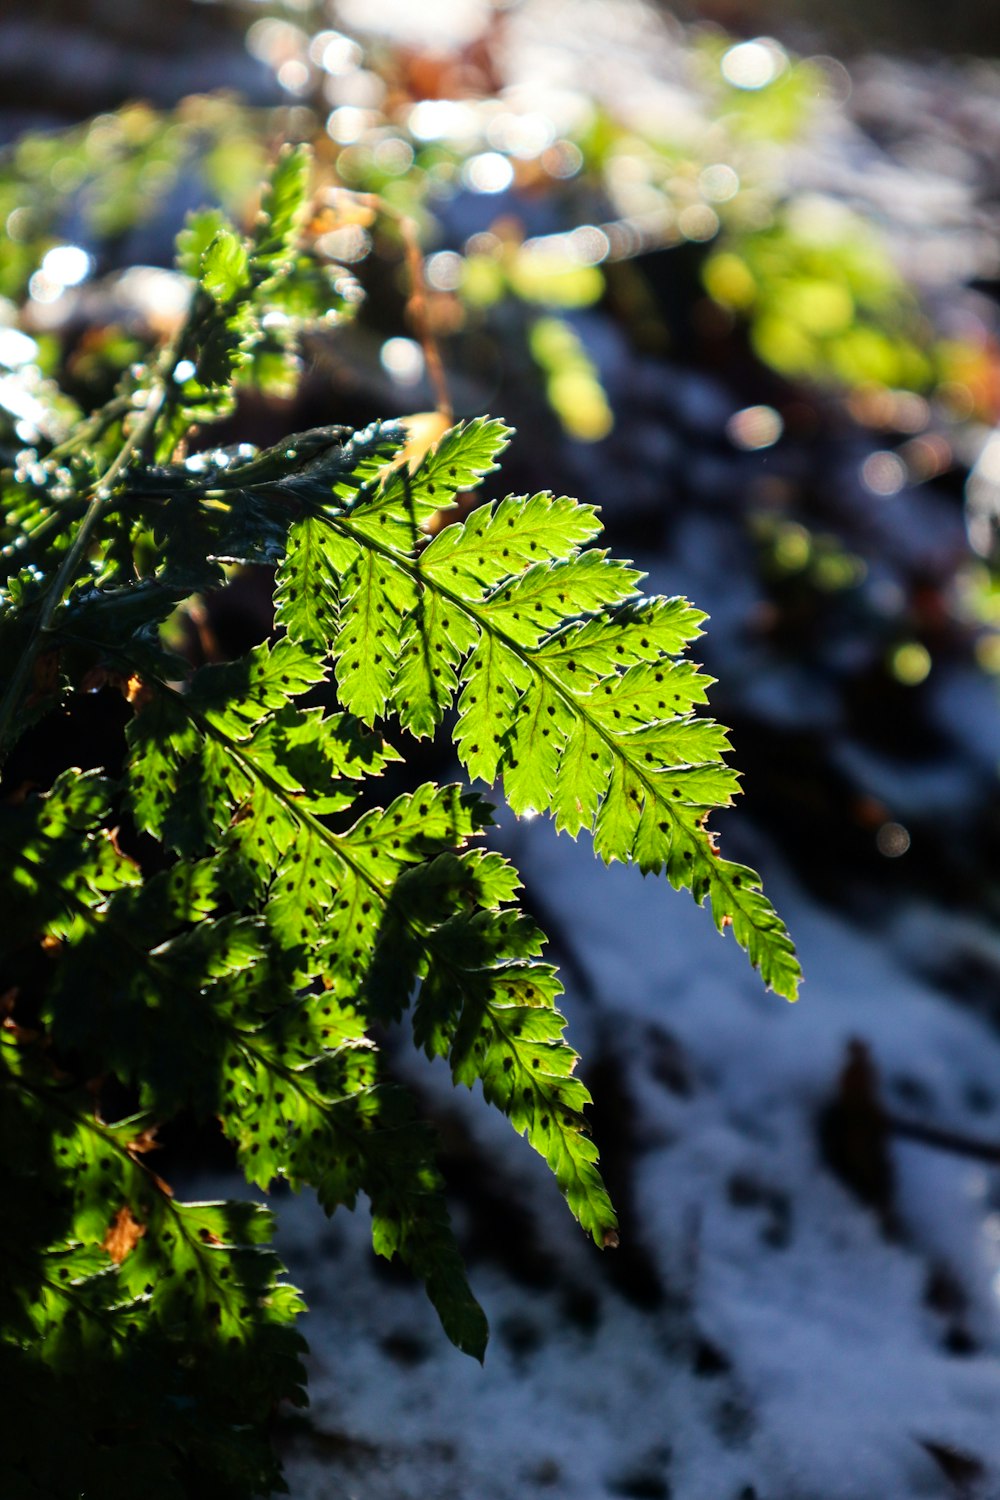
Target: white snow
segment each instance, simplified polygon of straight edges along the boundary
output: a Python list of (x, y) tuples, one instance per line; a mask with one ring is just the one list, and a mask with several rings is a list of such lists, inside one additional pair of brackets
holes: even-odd
[[(833, 1093), (850, 1037), (864, 1039), (880, 1073), (884, 1100), (899, 1113), (979, 1138), (1000, 1139), (1000, 1040), (985, 1022), (912, 977), (897, 941), (905, 920), (866, 934), (807, 901), (762, 846), (754, 851), (799, 945), (807, 981), (797, 1007), (764, 992), (731, 938), (721, 939), (687, 895), (627, 868), (606, 868), (540, 820), (507, 830), (506, 846), (570, 942), (592, 997), (566, 996), (572, 1036), (586, 1059), (609, 1047), (622, 1065), (634, 1150), (634, 1179), (622, 1236), (648, 1251), (666, 1295), (656, 1307), (638, 1307), (614, 1286), (608, 1261), (575, 1228), (541, 1162), (478, 1097), (452, 1093), (446, 1075), (434, 1070), (434, 1100), (460, 1118), (496, 1171), (497, 1190), (530, 1207), (530, 1231), (550, 1263), (549, 1285), (529, 1286), (476, 1258), (471, 1279), (494, 1328), (484, 1370), (448, 1346), (422, 1293), (375, 1270), (363, 1211), (327, 1222), (305, 1199), (282, 1204), (281, 1248), (310, 1299), (312, 1433), (292, 1438), (287, 1465), (294, 1500), (339, 1496), (500, 1500), (545, 1492), (587, 1500), (613, 1495), (699, 1500), (857, 1500), (1000, 1495), (1000, 1324), (994, 1282), (1000, 1260), (1000, 1180), (993, 1169), (909, 1140), (894, 1143), (896, 1235), (824, 1166), (817, 1143), (816, 1114)], [(928, 1277), (943, 1266), (968, 1301), (959, 1318), (973, 1352), (954, 1354), (944, 1343), (951, 1318), (926, 1303)], [(949, 1449), (983, 1466), (965, 1490), (946, 1477), (923, 1443)], [(597, 1300), (592, 1326), (567, 1314), (567, 1296), (584, 1291)], [(416, 1082), (429, 1070), (418, 1058), (407, 1069)], [(896, 1087), (920, 1103), (897, 1107)]]

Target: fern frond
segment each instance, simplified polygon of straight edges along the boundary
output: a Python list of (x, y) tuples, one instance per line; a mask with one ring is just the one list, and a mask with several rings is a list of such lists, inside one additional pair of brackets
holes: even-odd
[[(455, 788), (428, 787), (364, 816), (355, 840), (330, 834), (294, 802), (302, 787), (279, 787), (275, 805), (283, 807), (298, 839), (274, 872), (258, 918), (224, 913), (231, 899), (251, 900), (261, 881), (240, 871), (251, 850), (234, 831), (231, 854), (179, 865), (142, 883), (99, 824), (108, 811), (108, 782), (67, 778), (48, 796), (0, 818), (0, 850), (23, 853), (16, 875), (28, 888), (25, 931), (67, 945), (52, 981), (44, 1017), (54, 1042), (115, 1069), (123, 1082), (142, 1081), (144, 1101), (155, 1116), (186, 1103), (217, 1112), (238, 1147), (248, 1178), (266, 1187), (276, 1175), (315, 1186), (326, 1209), (352, 1203), (362, 1188), (372, 1201), (374, 1247), (382, 1254), (398, 1253), (423, 1276), (446, 1330), (458, 1345), (481, 1359), (486, 1343), (486, 1322), (468, 1287), (450, 1230), (430, 1133), (416, 1118), (409, 1096), (380, 1082), (363, 1015), (337, 996), (336, 974), (343, 972), (344, 990), (356, 995), (363, 966), (354, 958), (347, 973), (340, 956), (372, 950), (395, 873), (422, 860), (428, 850), (463, 842), (485, 819), (477, 801)], [(269, 739), (249, 737), (259, 762), (286, 728), (336, 785), (386, 758), (339, 715), (332, 724), (314, 715), (293, 722), (268, 712)], [(222, 690), (217, 669), (205, 669), (191, 691), (192, 723), (204, 725), (205, 737), (246, 739), (248, 698), (233, 717), (211, 710)], [(283, 675), (289, 697), (305, 685), (275, 665), (291, 666), (279, 641), (273, 652), (257, 652), (245, 675), (254, 685), (256, 708), (269, 700)], [(59, 866), (72, 895), (47, 912), (45, 888), (36, 891), (32, 871)], [(90, 1181), (101, 1236), (106, 1230), (108, 1184), (96, 1170)], [(331, 959), (326, 989), (303, 996), (300, 985), (324, 966)], [(74, 1002), (80, 988), (96, 997), (84, 1016)], [(150, 1275), (145, 1251), (129, 1260)], [(227, 1060), (222, 1080), (215, 1066), (220, 1050)], [(308, 932), (300, 925), (306, 912), (316, 919)], [(35, 841), (20, 825), (34, 818)], [(337, 919), (350, 929), (339, 943)], [(200, 760), (204, 789), (205, 743)]]
[[(57, 1076), (37, 1040), (13, 1027), (0, 1034), (0, 1119), (5, 1139), (18, 1142), (0, 1163), (9, 1246), (0, 1300), (0, 1358), (8, 1416), (3, 1463), (13, 1493), (63, 1494), (67, 1476), (97, 1493), (121, 1493), (124, 1475), (149, 1470), (151, 1494), (178, 1500), (188, 1491), (185, 1453), (197, 1452), (202, 1477), (226, 1484), (239, 1472), (250, 1491), (278, 1482), (278, 1471), (262, 1428), (278, 1394), (303, 1404), (302, 1340), (292, 1327), (302, 1303), (294, 1289), (275, 1278), (281, 1267), (268, 1247), (273, 1216), (254, 1203), (187, 1204), (174, 1200), (142, 1162), (151, 1143), (148, 1116), (107, 1123), (95, 1116), (92, 1093)], [(137, 1409), (158, 1411), (156, 1423), (135, 1422)], [(60, 1412), (57, 1441), (53, 1441), (52, 1410)]]
[[(277, 160), (262, 199), (261, 210), (252, 237), (247, 241), (217, 209), (196, 215), (179, 238), (178, 255), (180, 266), (198, 279), (195, 300), (185, 333), (176, 352), (176, 367), (188, 372), (179, 382), (172, 422), (162, 432), (156, 455), (170, 458), (178, 436), (194, 421), (216, 421), (234, 406), (232, 382), (270, 340), (262, 320), (281, 284), (293, 275), (299, 230), (306, 211), (310, 157), (305, 147), (285, 148)], [(275, 347), (279, 364), (289, 345)]]
[[(553, 1005), (558, 990), (550, 971), (533, 961), (542, 947), (540, 933), (508, 907), (518, 883), (507, 865), (465, 848), (490, 820), (488, 806), (457, 787), (427, 785), (360, 816), (352, 826), (338, 833), (321, 819), (353, 802), (350, 774), (381, 770), (389, 755), (346, 716), (324, 719), (317, 710), (293, 714), (290, 703), (310, 684), (310, 674), (297, 676), (295, 662), (314, 660), (286, 638), (229, 667), (201, 669), (184, 697), (156, 686), (131, 729), (133, 806), (146, 831), (177, 840), (177, 805), (197, 807), (215, 834), (249, 868), (271, 939), (286, 953), (286, 969), (294, 985), (322, 980), (322, 1001), (304, 1007), (331, 1015), (366, 993), (386, 1019), (406, 1008), (418, 978), (422, 985), (414, 1024), (420, 1045), (449, 1056), (457, 1082), (473, 1082), (471, 1057), (490, 1065), (488, 1093), (551, 1163), (573, 1211), (601, 1244), (614, 1232), (615, 1218), (596, 1170), (581, 1105), (590, 1097), (570, 1074), (577, 1058), (560, 1039), (565, 1023)], [(546, 1050), (525, 1063), (519, 1035), (526, 1019), (510, 1012), (512, 986), (526, 991), (529, 1005), (547, 1009)], [(259, 1161), (268, 1179), (279, 1170), (295, 1180), (317, 1181), (318, 1168), (266, 1153)], [(253, 1064), (241, 1040), (234, 1076), (274, 1075), (273, 1063)], [(345, 1097), (373, 1085), (365, 1064), (351, 1087), (342, 1077), (326, 1099)], [(302, 1035), (322, 1053), (326, 1026)], [(270, 1121), (267, 1139), (300, 1140)], [(157, 805), (148, 792), (163, 776), (169, 788)], [(335, 749), (343, 781), (330, 780)], [(310, 1054), (307, 1048), (292, 1066), (300, 1072)], [(290, 733), (299, 758), (294, 763), (287, 750)], [(216, 712), (209, 706), (216, 698), (230, 707)], [(414, 1241), (412, 1232), (401, 1241), (404, 1253)]]
[(397, 1253), (423, 1280), (449, 1338), (466, 1352), (482, 1360), (487, 1340), (486, 1321), (468, 1286), (464, 1267), (450, 1228), (432, 1132), (418, 1118), (409, 1092), (378, 1081), (376, 1058), (364, 1035), (364, 1021), (326, 996), (314, 1009), (316, 1023), (312, 1029), (301, 1010), (280, 1015), (239, 1039), (227, 1059), (228, 1085), (221, 1116), (224, 1128), (237, 1145), (247, 1178), (265, 1188), (280, 1174), (295, 1187), (313, 1184), (323, 1207), (331, 1214), (339, 1206), (353, 1207), (359, 1192), (365, 1191), (371, 1203), (373, 1248), (388, 1259)]
[[(441, 472), (476, 478), (508, 437), (503, 424), (478, 422), (453, 429), (413, 473), (394, 469), (374, 491), (362, 490), (345, 506), (329, 504), (321, 516), (333, 539), (324, 547), (325, 579), (334, 581), (340, 610), (339, 628), (325, 635), (343, 700), (368, 723), (392, 707), (414, 734), (430, 733), (457, 698), (456, 745), (470, 774), (490, 781), (502, 773), (505, 793), (515, 812), (550, 811), (567, 831), (591, 830), (600, 857), (637, 863), (644, 873), (665, 871), (672, 884), (689, 888), (699, 904), (708, 896), (717, 926), (732, 931), (770, 987), (793, 999), (800, 973), (791, 941), (752, 872), (721, 860), (705, 821), (713, 809), (728, 806), (739, 787), (723, 758), (728, 745), (723, 729), (694, 715), (711, 682), (680, 655), (699, 633), (703, 616), (682, 600), (644, 598), (636, 592), (641, 575), (596, 549), (580, 550), (598, 533), (594, 510), (570, 500), (543, 495), (488, 504), (427, 542), (420, 524), (441, 502)], [(281, 589), (304, 587), (299, 521), (291, 527), (289, 552), (279, 571)], [(317, 517), (310, 517), (310, 546), (318, 534)]]

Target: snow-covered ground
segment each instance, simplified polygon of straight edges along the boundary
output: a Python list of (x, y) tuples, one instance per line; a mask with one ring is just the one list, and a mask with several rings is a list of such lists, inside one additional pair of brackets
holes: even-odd
[[(494, 1330), (483, 1370), (449, 1347), (422, 1292), (377, 1267), (366, 1245), (365, 1211), (328, 1220), (304, 1198), (280, 1206), (280, 1247), (312, 1307), (304, 1327), (311, 1346), (311, 1423), (288, 1438), (288, 1476), (294, 1500), (504, 1500), (545, 1493), (585, 1500), (613, 1496), (708, 1500), (898, 1500), (913, 1496), (1000, 1497), (1000, 1318), (995, 1281), (1000, 1260), (1000, 1172), (961, 1155), (892, 1136), (882, 1209), (864, 1204), (824, 1162), (818, 1120), (836, 1093), (851, 1039), (863, 1040), (879, 1076), (879, 1097), (890, 1113), (980, 1140), (1000, 1140), (1000, 1039), (987, 1023), (914, 977), (905, 949), (919, 912), (865, 933), (809, 903), (761, 846), (751, 850), (799, 944), (807, 981), (797, 1007), (766, 994), (736, 948), (685, 895), (629, 869), (604, 867), (541, 821), (507, 830), (506, 845), (572, 950), (566, 1007), (583, 1060), (603, 1058), (592, 1086), (609, 1094), (598, 1118), (623, 1216), (619, 1269), (576, 1230), (543, 1166), (497, 1115), (435, 1073), (430, 1092), (448, 1135), (457, 1120), (479, 1149), (471, 1200), (455, 1202), (456, 1222), (472, 1244), (472, 1280)], [(492, 1220), (494, 1255), (477, 1220), (484, 1196), (511, 1206)]]

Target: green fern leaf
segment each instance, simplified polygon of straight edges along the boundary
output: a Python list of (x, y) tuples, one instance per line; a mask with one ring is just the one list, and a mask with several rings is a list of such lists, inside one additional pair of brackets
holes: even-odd
[(196, 674), (185, 706), (195, 718), (203, 719), (234, 739), (245, 739), (274, 710), (284, 707), (292, 698), (306, 692), (325, 678), (322, 662), (298, 644), (285, 637), (272, 645), (265, 643), (235, 663), (205, 666)]
[(437, 593), (426, 589), (419, 594), (419, 601), (405, 618), (400, 629), (399, 664), (393, 681), (392, 692), (402, 726), (418, 738), (434, 732), (452, 702), (459, 683), (458, 671), (464, 658), (476, 642), (476, 631), (472, 623)]
[(560, 769), (560, 763), (567, 736), (564, 724), (563, 706), (556, 687), (542, 680), (523, 694), (517, 706), (517, 716), (503, 744), (505, 794), (512, 808), (518, 814), (532, 812), (549, 805)]
[(277, 1174), (297, 1186), (311, 1182), (329, 1213), (342, 1204), (351, 1207), (363, 1188), (371, 1202), (373, 1248), (385, 1258), (398, 1254), (423, 1280), (447, 1332), (458, 1347), (482, 1360), (487, 1336), (485, 1318), (468, 1287), (463, 1266), (450, 1229), (440, 1175), (434, 1165), (434, 1139), (414, 1113), (412, 1100), (405, 1091), (377, 1082), (372, 1046), (364, 1037), (364, 1021), (326, 995), (304, 1015), (301, 1006), (238, 1038), (228, 1060), (230, 1086), (226, 1091), (223, 1124), (239, 1148), (248, 1178), (266, 1188)]
[(246, 247), (232, 230), (220, 228), (201, 256), (201, 285), (213, 300), (222, 307), (231, 302), (250, 286), (250, 260)]
[(307, 516), (289, 528), (284, 564), (279, 572), (275, 596), (275, 616), (295, 642), (314, 642), (322, 646), (334, 637), (338, 621), (336, 578), (338, 573), (328, 545), (332, 539), (329, 528), (317, 517)]
[(593, 823), (593, 808), (601, 803), (605, 796), (613, 761), (596, 726), (585, 719), (575, 723), (564, 736), (556, 773), (551, 788), (551, 806), (558, 831), (567, 833), (575, 838), (581, 831), (590, 829)]
[[(171, 1198), (139, 1157), (149, 1118), (135, 1117), (108, 1124), (95, 1116), (92, 1094), (55, 1078), (39, 1044), (6, 1029), (0, 1041), (0, 1109), (5, 1137), (17, 1139), (19, 1148), (2, 1170), (12, 1244), (38, 1247), (35, 1261), (12, 1257), (3, 1282), (0, 1363), (4, 1371), (7, 1411), (18, 1419), (5, 1435), (5, 1469), (17, 1494), (66, 1494), (66, 1477), (96, 1493), (123, 1493), (123, 1483), (149, 1468), (152, 1494), (182, 1500), (186, 1451), (198, 1450), (201, 1475), (217, 1485), (240, 1474), (248, 1492), (279, 1477), (265, 1440), (245, 1431), (248, 1420), (262, 1427), (276, 1395), (303, 1403), (302, 1340), (291, 1327), (302, 1303), (294, 1289), (275, 1279), (280, 1267), (268, 1247), (273, 1217), (254, 1204), (184, 1204)], [(136, 1423), (133, 1412), (155, 1402), (159, 1416), (153, 1425)], [(62, 1413), (57, 1442), (52, 1442), (52, 1410)]]
[(404, 464), (397, 464), (379, 477), (378, 485), (360, 488), (349, 504), (353, 532), (382, 547), (395, 547), (411, 552), (418, 539), (423, 540), (422, 528), (435, 512), (451, 507), (458, 491), (475, 489), (485, 475), (497, 469), (497, 458), (507, 445), (510, 428), (493, 419), (478, 418), (461, 428), (450, 429), (413, 472)]
[(484, 632), (467, 662), (463, 674), (465, 682), (458, 704), (459, 717), (455, 732), (456, 748), (470, 775), (492, 783), (503, 758), (503, 742), (506, 729), (514, 712), (518, 693), (527, 688), (531, 681), (530, 670), (523, 657), (492, 632)]
[(521, 646), (535, 647), (557, 624), (562, 624), (567, 615), (611, 608), (632, 596), (641, 574), (621, 563), (609, 559), (604, 551), (590, 550), (576, 557), (535, 564), (481, 603), (480, 617), (490, 629)]
[(411, 579), (374, 551), (363, 551), (346, 575), (342, 587), (339, 631), (333, 644), (340, 700), (347, 709), (369, 724), (383, 714), (389, 699), (400, 650), (400, 622), (413, 601), (414, 587)]
[(455, 579), (457, 585), (490, 586), (521, 572), (535, 562), (560, 558), (593, 540), (601, 530), (595, 509), (565, 497), (555, 498), (545, 491), (530, 497), (509, 497), (496, 506), (483, 506), (471, 512), (462, 526), (448, 525), (435, 536), (420, 558), (421, 571), (446, 584)]
[(0, 892), (6, 917), (4, 942), (0, 943), (0, 952), (14, 953), (22, 945), (46, 936), (69, 944), (80, 934), (90, 910), (104, 903), (109, 895), (123, 887), (138, 885), (141, 877), (134, 863), (123, 858), (105, 826), (111, 806), (111, 784), (96, 773), (64, 772), (44, 797), (31, 798), (22, 806), (0, 806), (0, 852), (4, 856)]
[(418, 525), (438, 510), (446, 510), (452, 506), (457, 493), (471, 491), (478, 487), (484, 477), (498, 469), (498, 459), (508, 445), (512, 430), (500, 420), (481, 416), (447, 431), (435, 446), (424, 455), (415, 471), (401, 465), (392, 470), (385, 480), (372, 508), (366, 505), (362, 514), (356, 517), (360, 524), (367, 525), (368, 515), (373, 515), (381, 526), (381, 515), (397, 506)]
[(464, 1065), (456, 1068), (456, 1080), (471, 1083), (474, 1071), (482, 1074), (484, 1095), (507, 1114), (515, 1129), (526, 1134), (530, 1143), (546, 1160), (578, 1221), (600, 1246), (616, 1242), (617, 1220), (596, 1166), (598, 1151), (588, 1136), (583, 1110), (592, 1100), (582, 1083), (571, 1076), (578, 1057), (562, 1040), (563, 1017), (539, 1001), (546, 988), (557, 994), (562, 989), (554, 975), (547, 976), (535, 966), (530, 973), (510, 977), (500, 987), (500, 997), (485, 1011)]
[(358, 784), (367, 776), (380, 776), (387, 764), (403, 759), (394, 748), (366, 731), (348, 714), (325, 715), (321, 708), (305, 709), (295, 704), (273, 711), (254, 733), (248, 751), (279, 789), (299, 801), (305, 796), (304, 789), (308, 788), (308, 804), (311, 814), (323, 816), (351, 807), (358, 795)]
[(793, 997), (797, 970), (791, 941), (766, 899), (748, 880), (724, 881), (705, 818), (731, 802), (738, 782), (721, 760), (728, 744), (723, 730), (691, 712), (703, 703), (710, 681), (679, 655), (699, 632), (704, 616), (682, 600), (645, 599), (636, 592), (641, 575), (598, 550), (579, 550), (597, 530), (592, 508), (545, 496), (493, 503), (425, 543), (420, 529), (426, 515), (442, 502), (442, 477), (475, 476), (507, 429), (475, 423), (453, 429), (413, 472), (395, 468), (371, 491), (361, 488), (343, 512), (330, 504), (323, 514), (329, 529), (357, 555), (348, 567), (337, 557), (340, 627), (333, 644), (338, 686), (347, 706), (369, 723), (394, 704), (416, 734), (430, 733), (457, 697), (456, 745), (470, 774), (491, 781), (502, 771), (506, 796), (517, 812), (552, 810), (561, 829), (592, 829), (601, 857), (635, 861), (644, 872), (663, 870), (702, 900), (709, 894), (717, 923), (730, 926), (770, 985)]
[[(190, 310), (169, 348), (72, 436), (65, 465), (42, 458), (8, 498), (3, 641), (16, 665), (0, 706), (5, 724), (46, 708), (97, 670), (126, 688), (133, 713), (122, 785), (70, 772), (46, 794), (0, 805), (5, 993), (19, 1019), (0, 1031), (0, 1128), (20, 1149), (0, 1162), (0, 1197), (17, 1204), (11, 1274), (0, 1287), (0, 1361), (14, 1360), (15, 1477), (28, 1494), (66, 1493), (65, 1462), (48, 1468), (38, 1412), (66, 1411), (58, 1429), (83, 1455), (72, 1467), (72, 1491), (115, 1494), (141, 1480), (153, 1500), (181, 1500), (193, 1483), (241, 1494), (270, 1492), (278, 1475), (257, 1434), (276, 1398), (302, 1399), (294, 1318), (301, 1304), (268, 1249), (268, 1218), (252, 1206), (177, 1203), (143, 1161), (157, 1123), (183, 1112), (219, 1119), (250, 1182), (314, 1186), (327, 1212), (368, 1197), (375, 1252), (400, 1257), (421, 1277), (451, 1339), (481, 1359), (487, 1334), (451, 1232), (433, 1138), (409, 1092), (385, 1081), (379, 1029), (410, 1016), (415, 1043), (501, 1111), (548, 1163), (573, 1213), (600, 1246), (616, 1242), (616, 1219), (598, 1172), (554, 970), (542, 961), (544, 936), (519, 907), (516, 871), (476, 843), (492, 812), (472, 791), (429, 784), (374, 807), (368, 780), (401, 757), (370, 728), (386, 715), (420, 738), (454, 715), (454, 743), (469, 774), (502, 781), (514, 812), (549, 811), (562, 831), (591, 832), (598, 855), (666, 874), (732, 930), (771, 985), (792, 995), (799, 975), (793, 949), (754, 872), (720, 859), (706, 820), (738, 791), (725, 730), (700, 714), (711, 683), (685, 655), (705, 618), (684, 601), (642, 597), (640, 573), (599, 549), (596, 509), (545, 493), (490, 502), (455, 521), (463, 497), (495, 470), (510, 429), (486, 417), (456, 426), (413, 463), (399, 424), (298, 433), (262, 453), (243, 446), (174, 457), (189, 427), (231, 411), (236, 384), (291, 391), (296, 337), (307, 324), (343, 311), (343, 300), (301, 236), (308, 203), (309, 154), (281, 153), (249, 236), (214, 210), (192, 219), (178, 252), (194, 286)], [(222, 583), (228, 563), (276, 566), (276, 638), (234, 661), (192, 671), (160, 641), (160, 627), (183, 600)], [(106, 1076), (132, 1095), (142, 1113), (108, 1124), (94, 1107)], [(118, 1415), (139, 1409), (162, 1413), (154, 1431)]]
[(311, 161), (308, 149), (301, 145), (296, 147), (284, 146), (270, 174), (262, 196), (260, 213), (254, 230), (252, 254), (256, 278), (262, 281), (280, 271), (286, 271), (307, 211), (309, 179)]
[(428, 1053), (448, 1056), (455, 1081), (469, 1086), (481, 1079), (485, 1097), (508, 1116), (512, 1124), (547, 1161), (574, 1215), (600, 1246), (614, 1241), (617, 1220), (596, 1167), (597, 1149), (589, 1139), (583, 1110), (591, 1098), (581, 1082), (571, 1076), (578, 1057), (561, 1038), (566, 1023), (553, 1004), (562, 987), (553, 969), (531, 961), (541, 951), (542, 939), (534, 924), (507, 911), (484, 911), (470, 916), (463, 913), (444, 922), (434, 932), (433, 947), (442, 960), (425, 976), (414, 1014), (415, 1039)]

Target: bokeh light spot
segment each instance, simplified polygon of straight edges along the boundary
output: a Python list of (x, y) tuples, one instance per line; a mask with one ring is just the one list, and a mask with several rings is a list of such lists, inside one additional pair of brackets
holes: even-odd
[(438, 291), (454, 291), (460, 286), (462, 278), (463, 261), (460, 255), (452, 251), (441, 251), (429, 256), (425, 264), (425, 272), (429, 285)]
[(343, 76), (359, 65), (362, 55), (361, 50), (357, 43), (340, 33), (332, 31), (319, 32), (310, 45), (310, 56), (325, 72), (333, 76)]
[(478, 193), (493, 194), (503, 192), (511, 186), (514, 174), (513, 167), (509, 160), (498, 152), (484, 152), (470, 158), (463, 168), (462, 178), (467, 187)]
[(789, 573), (799, 572), (808, 565), (812, 549), (811, 539), (807, 530), (799, 524), (790, 522), (782, 526), (774, 542), (774, 559), (777, 566)]
[(299, 58), (289, 58), (280, 65), (277, 71), (277, 80), (280, 86), (288, 92), (298, 95), (303, 94), (308, 88), (310, 80), (310, 71), (307, 65)]
[(771, 38), (763, 37), (733, 46), (724, 54), (720, 65), (723, 76), (732, 86), (744, 90), (759, 90), (773, 83), (787, 67), (788, 59), (784, 49)]
[(332, 139), (343, 145), (355, 144), (377, 121), (378, 117), (375, 112), (350, 105), (342, 105), (331, 112), (327, 119), (326, 130)]
[(865, 486), (871, 493), (881, 496), (890, 496), (898, 493), (906, 483), (907, 475), (905, 465), (897, 455), (888, 451), (878, 451), (868, 456), (861, 468), (861, 479)]
[(390, 137), (379, 142), (374, 151), (374, 159), (376, 167), (395, 176), (401, 176), (409, 170), (414, 160), (414, 152), (409, 143), (397, 137)]
[(445, 99), (421, 100), (411, 110), (407, 122), (410, 133), (418, 140), (428, 141), (442, 139), (458, 141), (474, 139), (480, 134), (479, 121), (473, 108), (464, 102)]
[(423, 376), (425, 364), (424, 355), (420, 345), (414, 340), (403, 337), (394, 337), (385, 341), (380, 352), (380, 360), (383, 367), (395, 383), (406, 386), (417, 384)]
[(700, 190), (706, 198), (713, 202), (726, 202), (736, 195), (740, 187), (740, 180), (736, 171), (728, 164), (720, 163), (703, 168), (698, 180)]
[(930, 673), (932, 662), (930, 654), (925, 646), (918, 642), (911, 641), (898, 645), (890, 656), (889, 667), (896, 680), (906, 686), (916, 686), (923, 682)]
[(69, 287), (77, 285), (85, 279), (91, 270), (92, 262), (90, 255), (81, 247), (71, 244), (64, 244), (50, 249), (43, 258), (41, 265), (42, 273), (53, 282), (63, 287)]
[(694, 203), (686, 206), (678, 213), (677, 225), (685, 239), (696, 242), (704, 242), (714, 237), (720, 226), (719, 218), (711, 207), (703, 203)]
[(745, 451), (764, 449), (776, 443), (782, 435), (784, 425), (781, 416), (774, 408), (764, 405), (756, 405), (744, 409), (731, 416), (726, 425), (726, 434), (733, 445)]
[(566, 236), (568, 250), (576, 261), (584, 265), (596, 265), (607, 258), (610, 248), (610, 242), (607, 234), (596, 225), (580, 225)]
[(537, 158), (552, 144), (555, 134), (554, 124), (548, 117), (537, 112), (514, 113), (504, 111), (490, 122), (487, 132), (488, 142), (499, 150), (524, 160)]
[[(975, 644), (975, 656), (980, 667), (986, 672), (992, 675), (1000, 675), (1000, 634), (992, 632), (980, 637)], [(0, 342), (2, 342), (2, 335), (0, 335)]]
[(63, 284), (46, 275), (44, 271), (38, 270), (30, 278), (28, 286), (29, 294), (33, 301), (44, 304), (56, 301), (61, 295), (65, 289)]
[(909, 850), (911, 843), (910, 834), (904, 826), (897, 822), (890, 821), (881, 825), (876, 834), (876, 843), (879, 853), (888, 858), (899, 858)]
[(541, 167), (551, 176), (558, 179), (568, 179), (577, 174), (582, 168), (584, 159), (581, 150), (574, 142), (567, 140), (559, 140), (543, 152), (540, 158)]
[(36, 356), (38, 347), (34, 339), (15, 328), (0, 328), (0, 363), (10, 369), (16, 369), (31, 362)]
[(749, 308), (753, 304), (757, 294), (757, 285), (754, 277), (743, 259), (731, 252), (724, 252), (712, 256), (706, 264), (703, 274), (704, 281), (709, 294), (723, 306), (739, 310)]
[(351, 224), (328, 232), (319, 237), (315, 245), (320, 253), (332, 260), (345, 264), (351, 264), (364, 259), (371, 247), (371, 237), (361, 225)]

